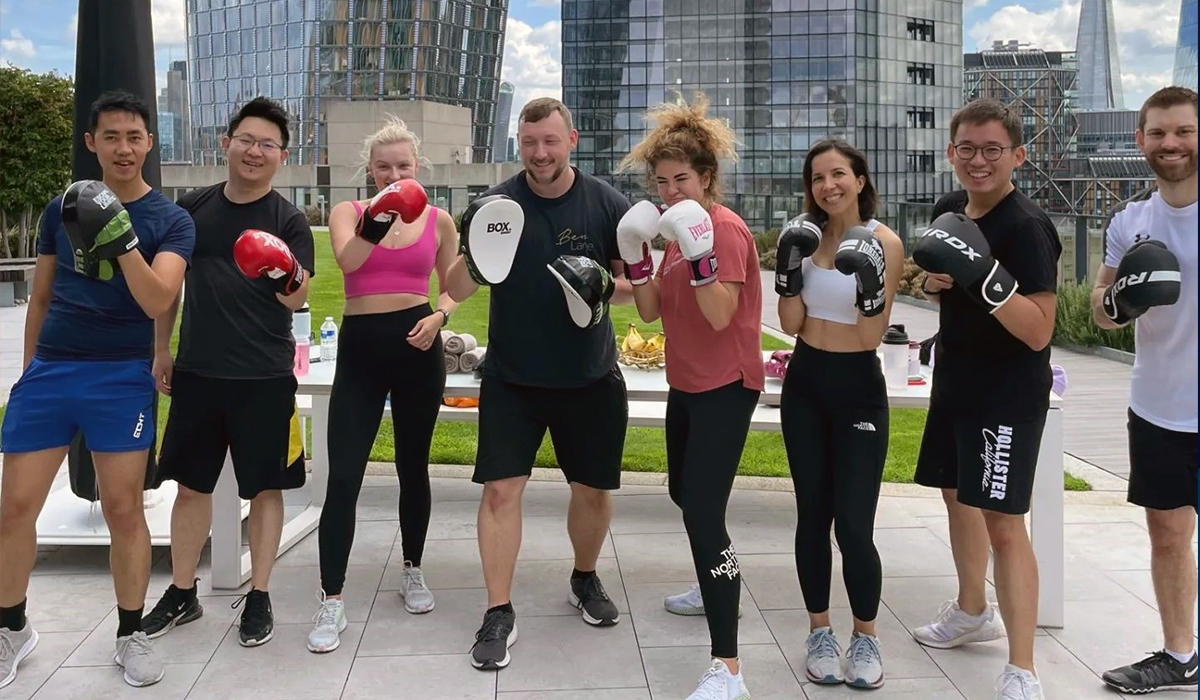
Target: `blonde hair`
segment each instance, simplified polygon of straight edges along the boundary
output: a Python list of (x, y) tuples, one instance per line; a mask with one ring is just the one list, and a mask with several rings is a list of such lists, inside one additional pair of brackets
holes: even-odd
[(361, 155), (362, 163), (361, 168), (365, 174), (369, 174), (371, 170), (371, 162), (374, 150), (378, 147), (399, 143), (408, 143), (412, 146), (414, 158), (420, 168), (432, 168), (432, 164), (420, 155), (420, 140), (415, 133), (411, 131), (403, 120), (388, 113), (383, 127), (367, 137), (364, 141)]
[(676, 160), (686, 162), (700, 175), (709, 174), (711, 178), (704, 194), (714, 203), (721, 201), (719, 161), (723, 159), (733, 163), (737, 162), (737, 137), (725, 119), (707, 116), (709, 101), (705, 93), (698, 93), (690, 106), (680, 97), (675, 103), (663, 103), (650, 110), (646, 116), (646, 121), (653, 124), (642, 141), (623, 158), (618, 167), (618, 173), (640, 166), (645, 167), (647, 191), (654, 191), (654, 167), (661, 160)]

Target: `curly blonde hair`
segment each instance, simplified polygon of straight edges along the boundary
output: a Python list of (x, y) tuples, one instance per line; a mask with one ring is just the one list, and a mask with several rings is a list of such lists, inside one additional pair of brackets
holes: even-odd
[(395, 143), (411, 143), (414, 157), (419, 167), (425, 169), (433, 167), (428, 159), (420, 155), (420, 140), (415, 133), (411, 131), (403, 120), (393, 114), (387, 114), (384, 125), (378, 130), (364, 138), (359, 171), (369, 179), (370, 175), (371, 160), (376, 147), (388, 145)]
[(654, 172), (655, 165), (662, 160), (676, 160), (686, 162), (701, 176), (709, 173), (710, 179), (704, 193), (713, 204), (722, 200), (719, 173), (719, 160), (737, 163), (737, 137), (725, 119), (706, 116), (709, 101), (705, 93), (698, 93), (690, 105), (680, 97), (676, 102), (659, 104), (647, 113), (646, 120), (653, 125), (647, 132), (645, 138), (624, 157), (617, 168), (620, 173), (640, 166), (645, 168), (647, 192), (656, 190)]

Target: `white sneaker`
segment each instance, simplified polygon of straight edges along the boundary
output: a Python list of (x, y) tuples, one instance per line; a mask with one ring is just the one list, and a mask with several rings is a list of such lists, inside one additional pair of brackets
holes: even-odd
[[(681, 616), (705, 616), (705, 609), (701, 593), (698, 584), (692, 584), (687, 592), (666, 597), (664, 601), (664, 606), (667, 611)], [(742, 617), (742, 608), (739, 600), (739, 606), (738, 617)]]
[(749, 700), (751, 696), (746, 687), (740, 669), (738, 675), (731, 674), (724, 662), (718, 659), (714, 659), (712, 664), (702, 677), (696, 690), (686, 700)]
[(416, 614), (428, 613), (434, 609), (435, 605), (433, 594), (425, 583), (422, 570), (418, 567), (412, 566), (410, 562), (405, 562), (403, 573), (403, 582), (400, 594), (405, 602), (405, 608), (409, 613)]
[(884, 676), (881, 652), (878, 637), (854, 632), (846, 654), (847, 662), (845, 677), (846, 684), (857, 688), (876, 689), (884, 685)]
[(321, 606), (312, 619), (316, 624), (308, 636), (307, 645), (308, 650), (315, 653), (326, 653), (334, 650), (340, 645), (340, 633), (346, 629), (347, 623), (344, 610), (344, 600), (327, 598), (322, 590), (318, 595)]
[(13, 631), (7, 628), (0, 628), (0, 689), (15, 681), (18, 667), (21, 661), (31, 653), (38, 644), (39, 636), (27, 619), (21, 631)]
[(951, 599), (942, 605), (934, 622), (914, 630), (913, 635), (920, 644), (934, 648), (947, 649), (969, 643), (993, 641), (1005, 637), (1006, 633), (1001, 617), (995, 605), (989, 604), (983, 613), (977, 616), (970, 615), (962, 611), (956, 600)]
[(996, 700), (1044, 700), (1044, 695), (1039, 681), (1035, 675), (1028, 671), (1007, 663), (1004, 671), (998, 680), (996, 687), (997, 691)]
[(115, 647), (114, 662), (124, 669), (124, 679), (127, 684), (136, 687), (148, 686), (158, 682), (164, 677), (164, 665), (154, 652), (151, 642), (142, 630), (127, 636), (117, 638)]
[(822, 627), (812, 631), (806, 641), (807, 656), (806, 665), (806, 674), (809, 681), (819, 684), (828, 685), (843, 683), (844, 679), (841, 663), (841, 650), (830, 627)]

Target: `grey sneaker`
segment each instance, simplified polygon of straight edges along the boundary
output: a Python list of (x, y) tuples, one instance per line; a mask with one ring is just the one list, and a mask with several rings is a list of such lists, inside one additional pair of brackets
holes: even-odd
[(151, 642), (144, 632), (140, 631), (131, 635), (117, 638), (114, 661), (124, 668), (124, 679), (130, 686), (141, 687), (156, 683), (164, 677), (164, 665), (154, 652)]
[(27, 620), (23, 629), (19, 631), (12, 631), (7, 628), (0, 628), (0, 689), (15, 681), (17, 668), (20, 662), (30, 654), (38, 644), (39, 636)]
[(935, 621), (913, 631), (913, 635), (917, 642), (925, 646), (943, 649), (953, 648), (967, 643), (986, 642), (1003, 638), (1006, 634), (1004, 625), (995, 605), (990, 604), (980, 616), (972, 616), (961, 610), (956, 600), (952, 599), (943, 604)]
[(844, 679), (841, 663), (841, 650), (830, 627), (823, 627), (812, 631), (806, 641), (807, 656), (806, 667), (807, 678), (814, 683), (828, 685), (843, 683)]
[(877, 637), (855, 632), (846, 655), (848, 660), (845, 676), (845, 682), (849, 685), (857, 688), (874, 689), (881, 687), (884, 683), (884, 678), (881, 653)]
[[(664, 601), (664, 606), (667, 611), (674, 614), (685, 616), (705, 616), (705, 609), (698, 584), (692, 584), (687, 592), (666, 597)], [(742, 615), (742, 608), (739, 601), (739, 619)]]
[(344, 610), (345, 608), (343, 599), (329, 599), (322, 590), (318, 596), (321, 606), (313, 618), (315, 625), (308, 637), (307, 644), (308, 650), (315, 653), (326, 653), (334, 650), (340, 645), (340, 633), (346, 629), (347, 623)]
[(405, 602), (405, 608), (409, 613), (418, 614), (428, 613), (434, 609), (435, 605), (433, 594), (425, 583), (422, 570), (405, 561), (403, 574), (404, 580), (400, 593)]

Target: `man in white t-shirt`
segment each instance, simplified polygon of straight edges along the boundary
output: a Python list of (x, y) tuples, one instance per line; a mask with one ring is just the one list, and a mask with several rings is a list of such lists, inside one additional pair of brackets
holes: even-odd
[(1193, 633), (1198, 573), (1191, 543), (1197, 516), (1197, 280), (1197, 92), (1181, 87), (1167, 87), (1151, 95), (1141, 109), (1136, 141), (1156, 175), (1156, 186), (1115, 208), (1104, 234), (1105, 255), (1092, 296), (1093, 315), (1100, 328), (1111, 329), (1136, 321), (1136, 355), (1132, 377), (1128, 423), (1130, 458), (1129, 502), (1145, 507), (1152, 546), (1152, 576), (1165, 639), (1164, 649), (1141, 661), (1103, 673), (1104, 682), (1120, 692), (1141, 694), (1161, 690), (1197, 690), (1197, 661)]

